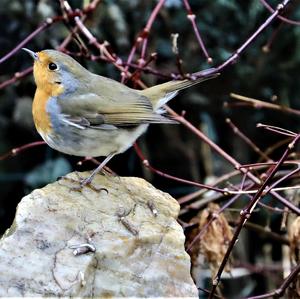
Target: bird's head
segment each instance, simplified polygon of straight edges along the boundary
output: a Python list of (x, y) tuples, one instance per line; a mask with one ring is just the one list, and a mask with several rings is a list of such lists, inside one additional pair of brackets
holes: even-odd
[(35, 81), (38, 88), (43, 89), (47, 92), (53, 95), (59, 94), (63, 92), (71, 92), (75, 90), (80, 82), (84, 82), (89, 73), (86, 69), (70, 56), (58, 51), (54, 50), (45, 50), (38, 52), (34, 52), (28, 49), (23, 48), (34, 60), (34, 65), (33, 69)]

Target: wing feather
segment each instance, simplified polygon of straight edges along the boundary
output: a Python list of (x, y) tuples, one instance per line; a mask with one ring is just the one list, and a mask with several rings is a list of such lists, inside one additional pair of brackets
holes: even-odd
[[(176, 121), (155, 112), (149, 99), (135, 90), (128, 87), (116, 81), (103, 77), (92, 75), (93, 82), (87, 86), (93, 86), (88, 90), (84, 88), (68, 95), (67, 100), (63, 96), (58, 96), (57, 99), (61, 108), (61, 112), (67, 121), (72, 123), (76, 126), (87, 127), (99, 129), (105, 129), (109, 128), (136, 125), (148, 123), (176, 123)], [(109, 126), (102, 126), (104, 125), (111, 125)]]

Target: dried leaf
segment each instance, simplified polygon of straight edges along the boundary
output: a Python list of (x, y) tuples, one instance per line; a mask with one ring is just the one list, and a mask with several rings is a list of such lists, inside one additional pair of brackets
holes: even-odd
[[(299, 263), (300, 259), (300, 217), (296, 217), (289, 227), (288, 232), (289, 236), (290, 248), (290, 257), (292, 262), (296, 264)], [(298, 275), (297, 279), (290, 285), (289, 290), (289, 298), (299, 298), (300, 296), (300, 276)]]
[[(210, 203), (207, 208), (203, 210), (200, 216), (199, 223), (199, 229), (202, 229), (210, 220), (212, 216), (217, 218), (209, 225), (200, 241), (200, 251), (206, 258), (209, 263), (212, 272), (212, 276), (215, 275), (220, 265), (227, 250), (229, 243), (233, 236), (232, 231), (224, 214), (217, 215), (217, 212), (220, 208), (218, 204)], [(229, 272), (231, 269), (230, 263), (226, 264), (225, 271)]]
[(298, 263), (300, 259), (300, 217), (297, 217), (291, 224), (289, 227), (289, 233), (290, 249), (291, 259), (296, 263)]

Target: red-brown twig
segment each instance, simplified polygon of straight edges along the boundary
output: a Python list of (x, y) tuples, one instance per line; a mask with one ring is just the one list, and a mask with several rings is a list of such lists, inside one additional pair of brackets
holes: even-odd
[[(203, 196), (208, 190), (199, 190), (184, 196), (178, 199), (179, 204), (182, 206), (192, 202), (193, 199)], [(211, 186), (215, 186), (220, 184), (221, 183), (230, 179), (231, 178), (240, 174), (240, 171), (236, 170), (231, 172), (223, 175), (216, 179), (211, 185)]]
[[(205, 196), (203, 195), (209, 191), (207, 190), (199, 190), (192, 193), (186, 195), (178, 199), (178, 201), (182, 207), (183, 206), (189, 204), (190, 204), (196, 199), (200, 197)], [(258, 170), (266, 168), (271, 165), (275, 165), (277, 163), (273, 162), (263, 162), (265, 163), (244, 164), (240, 166), (245, 169), (249, 168), (249, 170), (254, 170), (252, 169)], [(225, 181), (240, 174), (240, 171), (236, 170), (229, 173), (227, 173), (217, 178), (214, 182), (209, 185), (214, 186), (215, 186), (220, 184)], [(285, 160), (284, 165), (299, 165), (300, 161), (286, 161)], [(205, 198), (202, 199), (200, 199), (203, 204), (203, 205), (208, 203)], [(231, 194), (231, 191), (229, 191), (229, 194)], [(202, 207), (197, 207), (200, 208)]]
[(9, 151), (9, 152), (0, 156), (0, 161), (16, 155), (28, 149), (41, 145), (45, 145), (47, 144), (43, 141), (37, 141), (35, 142), (29, 143), (13, 149)]
[(225, 62), (216, 68), (216, 72), (219, 72), (229, 65), (230, 65), (235, 62), (239, 57), (242, 52), (258, 37), (260, 33), (266, 29), (279, 15), (284, 9), (290, 1), (291, 0), (285, 0), (281, 2), (283, 3), (278, 4), (277, 8), (272, 13), (262, 25), (241, 45)]
[(290, 137), (295, 137), (297, 135), (296, 133), (286, 129), (280, 127), (258, 123), (257, 126), (259, 128), (263, 128), (272, 132), (276, 132), (275, 133)]
[(285, 292), (288, 287), (297, 277), (300, 272), (300, 262), (291, 272), (283, 282), (279, 288), (271, 292), (261, 295), (249, 297), (245, 298), (248, 299), (255, 299), (274, 298), (279, 298), (283, 296)]
[(237, 135), (244, 141), (257, 153), (264, 159), (268, 161), (272, 161), (272, 159), (267, 156), (252, 140), (243, 133), (240, 130), (231, 120), (232, 119), (227, 118), (226, 121), (232, 129), (235, 134)]
[(34, 67), (30, 67), (20, 72), (16, 72), (13, 77), (1, 83), (0, 84), (0, 89), (2, 89), (9, 85), (14, 83), (22, 78), (23, 78), (32, 72), (33, 68)]
[(279, 33), (281, 28), (282, 28), (284, 24), (285, 26), (284, 22), (281, 22), (277, 27), (272, 33), (271, 36), (267, 42), (262, 48), (262, 51), (265, 53), (269, 53), (271, 48), (271, 47), (276, 39), (276, 37), (277, 37)]
[(136, 142), (134, 146), (136, 152), (145, 167), (146, 167), (154, 173), (163, 177), (174, 180), (175, 181), (202, 188), (215, 191), (224, 194), (222, 195), (227, 195), (229, 191), (225, 189), (221, 189), (216, 187), (203, 184), (184, 179), (170, 175), (159, 170), (153, 167), (145, 157)]
[(233, 197), (222, 206), (217, 212), (213, 213), (212, 217), (209, 220), (202, 228), (199, 232), (194, 238), (186, 250), (189, 252), (192, 248), (196, 242), (196, 241), (200, 240), (203, 235), (204, 235), (208, 228), (212, 223), (212, 222), (216, 220), (222, 212), (237, 200), (240, 196), (241, 195), (237, 195)]
[(284, 176), (279, 179), (270, 186), (269, 186), (265, 192), (266, 193), (268, 193), (273, 189), (279, 184), (285, 180), (286, 180), (291, 177), (295, 174), (299, 172), (300, 168), (298, 164), (298, 167)]
[[(279, 19), (284, 22), (292, 25), (300, 26), (300, 22), (299, 21), (295, 21), (287, 18), (280, 15), (279, 14), (278, 19)], [(272, 14), (275, 11), (265, 0), (259, 0)]]
[(55, 17), (57, 18), (49, 18), (45, 21), (36, 29), (23, 40), (13, 49), (8, 53), (0, 59), (0, 64), (1, 64), (17, 53), (21, 48), (25, 46), (25, 45), (48, 27), (56, 22), (61, 21), (61, 18), (59, 17)]
[[(175, 111), (170, 108), (168, 108), (168, 112), (175, 117), (177, 121), (178, 121), (185, 126), (190, 130), (197, 136), (206, 143), (221, 156), (231, 164), (233, 165), (235, 169), (237, 169), (241, 171), (241, 173), (246, 173), (249, 179), (250, 179), (257, 184), (260, 185), (261, 183), (260, 179), (259, 179), (255, 176), (247, 169), (242, 168), (242, 165), (236, 160), (222, 149), (202, 132), (185, 119), (183, 116), (178, 115)], [(286, 199), (277, 193), (271, 190), (270, 194), (271, 194), (284, 205), (288, 207), (295, 213), (299, 215), (300, 215), (300, 209), (294, 205)]]
[[(64, 16), (57, 16), (50, 18), (48, 18), (38, 26), (39, 27), (30, 34), (23, 40), (13, 49), (8, 53), (0, 59), (0, 64), (4, 62), (10, 58), (18, 52), (18, 51), (39, 34), (55, 23), (63, 21)], [(84, 16), (89, 13), (95, 10), (97, 6), (101, 0), (95, 0), (92, 2), (82, 10), (70, 11), (66, 16), (70, 18), (73, 17)], [(32, 66), (20, 72), (16, 72), (13, 77), (1, 83), (0, 84), (0, 90), (26, 76), (32, 72)], [(71, 37), (65, 39), (61, 46), (65, 48), (70, 41), (71, 43)]]
[(238, 225), (235, 231), (232, 239), (224, 256), (221, 264), (214, 279), (212, 289), (209, 298), (213, 298), (215, 292), (221, 278), (222, 273), (225, 267), (231, 253), (240, 233), (246, 222), (250, 217), (252, 212), (261, 198), (262, 196), (266, 195), (266, 189), (269, 183), (295, 146), (298, 142), (300, 138), (300, 133), (294, 139), (288, 146), (282, 156), (274, 167), (271, 167), (268, 176), (265, 180), (261, 185), (259, 189), (252, 199), (246, 207), (246, 208), (241, 211), (240, 216), (240, 220)]
[(300, 110), (298, 110), (291, 108), (279, 105), (272, 103), (270, 103), (252, 98), (243, 96), (238, 94), (232, 93), (230, 93), (230, 97), (236, 100), (238, 100), (244, 103), (257, 109), (261, 109), (262, 108), (276, 110), (285, 113), (294, 114), (298, 116), (300, 116)]
[[(13, 49), (8, 53), (0, 59), (0, 64), (1, 64), (7, 60), (15, 54), (30, 41), (34, 38), (40, 33), (50, 26), (58, 22), (60, 22), (65, 18), (62, 16), (55, 16), (51, 18), (48, 18), (37, 27), (39, 28), (36, 29), (23, 40)], [(78, 10), (69, 12), (68, 17), (70, 18), (87, 14), (95, 10), (97, 6), (101, 0), (95, 0), (92, 2), (82, 10)]]
[(136, 52), (138, 46), (142, 43), (142, 47), (141, 54), (140, 58), (138, 62), (138, 66), (139, 68), (143, 68), (145, 64), (145, 58), (147, 45), (148, 41), (148, 37), (153, 24), (159, 12), (163, 6), (165, 2), (165, 0), (159, 0), (156, 5), (151, 14), (148, 20), (146, 25), (142, 31), (138, 36), (131, 50), (127, 59), (127, 64), (122, 73), (122, 77), (121, 82), (124, 82), (125, 80), (128, 76), (128, 72), (129, 66), (131, 63)]
[[(127, 73), (128, 76), (132, 76), (133, 80), (141, 87), (145, 87), (142, 81), (138, 80), (140, 72), (149, 70), (148, 71), (158, 75), (164, 76), (161, 72), (152, 69), (145, 64), (145, 60), (149, 33), (153, 23), (164, 2), (163, 0), (159, 0), (156, 7), (158, 11), (153, 11), (148, 21), (151, 25), (147, 31), (146, 38), (142, 40), (141, 57), (137, 64), (129, 63), (125, 63), (114, 53), (108, 48), (106, 43), (100, 43), (97, 39), (86, 26), (81, 18), (83, 11), (74, 11), (69, 7), (67, 17), (75, 20), (76, 26), (73, 30), (80, 31), (88, 40), (90, 45), (95, 46), (100, 52), (100, 59), (112, 63), (123, 73), (129, 66), (135, 69), (134, 74)], [(182, 116), (179, 121), (201, 140), (205, 142), (221, 156), (234, 166), (243, 175), (242, 184), (243, 188), (251, 180), (258, 186), (263, 187), (261, 180), (251, 173), (251, 169), (247, 169), (238, 163), (234, 158), (229, 155), (214, 143), (190, 123)], [(282, 2), (272, 14), (229, 58), (211, 72), (219, 72), (225, 70), (223, 69), (235, 62), (244, 51), (256, 38), (266, 28), (277, 18), (282, 18), (280, 14), (285, 6), (290, 1), (288, 0)], [(265, 181), (266, 190), (288, 207), (294, 212), (299, 214), (299, 209), (293, 205), (274, 191), (274, 184), (269, 187)], [(191, 184), (192, 182), (180, 179), (166, 174), (156, 169), (151, 166), (150, 170), (162, 176), (182, 182)], [(189, 18), (192, 23), (197, 40), (201, 47), (199, 40), (203, 42), (200, 35), (194, 17)], [(269, 173), (267, 173), (267, 179), (271, 176), (274, 170), (279, 165), (279, 161), (270, 167)], [(9, 79), (3, 87), (16, 81), (20, 77), (16, 76), (13, 80)], [(224, 194), (224, 189), (214, 188), (213, 190)], [(185, 77), (183, 71), (178, 76), (174, 74), (174, 78)], [(12, 53), (9, 53), (7, 57), (10, 57), (18, 51), (14, 49)], [(189, 5), (188, 1), (186, 0), (184, 5), (188, 11)], [(38, 29), (31, 34), (35, 35), (29, 39), (31, 39), (39, 33)], [(65, 8), (68, 8), (67, 1), (64, 1)], [(198, 187), (202, 186), (207, 187), (206, 185), (198, 184)], [(131, 59), (132, 61), (136, 49), (135, 49)], [(187, 15), (194, 15), (191, 11)], [(282, 178), (287, 179), (290, 174)], [(175, 112), (173, 116), (178, 116)], [(199, 76), (196, 72), (195, 77)], [(70, 34), (69, 40), (72, 39)], [(279, 180), (274, 183), (278, 184)], [(251, 215), (252, 209), (249, 210)], [(296, 135), (288, 135), (294, 137)], [(245, 224), (240, 222), (242, 226)], [(254, 201), (254, 206), (257, 204)], [(92, 1), (94, 3), (99, 1)], [(23, 46), (22, 46), (18, 45), (19, 48)], [(146, 160), (141, 156), (144, 161)], [(165, 78), (168, 78), (166, 74)], [(196, 32), (198, 32), (198, 37)]]
[[(122, 72), (126, 71), (125, 70), (125, 69), (122, 65), (122, 59), (118, 58), (116, 54), (109, 51), (107, 47), (107, 42), (99, 43), (97, 39), (84, 24), (81, 19), (77, 16), (76, 17), (75, 15), (74, 20), (81, 33), (88, 39), (89, 43), (99, 50), (101, 58), (102, 58), (110, 62), (118, 69)], [(60, 0), (61, 2), (61, 6), (67, 11), (70, 16), (72, 12), (72, 9), (68, 1), (64, 0)], [(137, 80), (137, 82), (140, 86), (144, 88), (146, 87), (144, 83), (139, 80)], [(127, 74), (131, 75), (131, 72)]]
[(199, 30), (196, 23), (196, 16), (193, 12), (188, 1), (189, 0), (183, 0), (184, 5), (186, 10), (187, 10), (187, 17), (190, 21), (192, 25), (195, 35), (201, 49), (209, 64), (213, 63), (213, 59), (210, 57), (206, 48), (201, 37)]

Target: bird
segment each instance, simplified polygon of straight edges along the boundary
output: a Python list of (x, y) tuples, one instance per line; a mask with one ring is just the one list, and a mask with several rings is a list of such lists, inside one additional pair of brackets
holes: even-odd
[(150, 124), (176, 123), (175, 119), (167, 115), (164, 106), (181, 90), (209, 79), (215, 78), (219, 74), (212, 68), (195, 74), (199, 77), (194, 80), (185, 79), (181, 80), (174, 80), (141, 90), (134, 89), (112, 79), (92, 73), (70, 56), (57, 50), (49, 49), (36, 52), (23, 48), (33, 59), (33, 72), (36, 88), (32, 106), (33, 119), (36, 129), (45, 142), (52, 148), (60, 152), (70, 155), (84, 157), (105, 157), (98, 167), (86, 178), (80, 180), (80, 188), (90, 184), (93, 179), (114, 156), (124, 152), (133, 145), (137, 138), (145, 132)]

